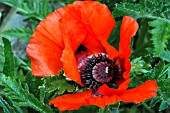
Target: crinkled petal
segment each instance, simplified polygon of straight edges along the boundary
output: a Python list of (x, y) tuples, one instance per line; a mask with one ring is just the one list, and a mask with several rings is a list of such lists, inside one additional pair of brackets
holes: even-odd
[(127, 58), (130, 56), (131, 52), (130, 46), (131, 38), (136, 34), (138, 27), (139, 27), (137, 22), (132, 17), (128, 16), (124, 16), (123, 18), (121, 27), (120, 32), (120, 36), (119, 51)]
[[(70, 10), (68, 10), (69, 5), (65, 7), (66, 11), (65, 15), (64, 15), (60, 21), (60, 25), (63, 30), (63, 27), (68, 31), (66, 32), (70, 41), (70, 44), (74, 52), (75, 52), (85, 38), (87, 34), (87, 30), (85, 29), (84, 28), (84, 24), (82, 22), (75, 20), (81, 17), (78, 17), (81, 15), (77, 14), (76, 16), (76, 19), (72, 17), (73, 15)], [(75, 11), (74, 13), (76, 13)]]
[(64, 48), (63, 53), (61, 59), (61, 60), (63, 64), (63, 67), (65, 74), (69, 79), (74, 80), (74, 81), (79, 83), (80, 84), (81, 84), (80, 75), (79, 70), (78, 72), (78, 67), (76, 59), (74, 53), (74, 51), (73, 51), (68, 43), (68, 41), (66, 45), (65, 46), (65, 50)]
[[(82, 42), (82, 46), (83, 44), (89, 51), (94, 52), (103, 52), (103, 48), (95, 33), (94, 33), (92, 28), (91, 28), (90, 24), (86, 24), (88, 23), (88, 21), (84, 21), (82, 17), (82, 15), (86, 15), (85, 14), (81, 12), (81, 5), (83, 5), (87, 2), (80, 2), (80, 4), (72, 4), (68, 5), (65, 7), (67, 14), (64, 15), (64, 18), (71, 19), (80, 24), (83, 25), (83, 29), (79, 29), (81, 30), (83, 30), (77, 33), (81, 33), (84, 29), (85, 31), (86, 29), (87, 33), (85, 40)], [(72, 44), (73, 47), (76, 43), (74, 40), (76, 40), (74, 39), (79, 37), (73, 37), (72, 39), (71, 37), (71, 42), (75, 44)], [(88, 2), (88, 4), (93, 5), (93, 2), (89, 1), (91, 2)], [(71, 28), (75, 28), (78, 26), (74, 26), (75, 24), (72, 26), (71, 27)], [(85, 7), (87, 11), (91, 9), (89, 9), (86, 7)], [(74, 23), (73, 21), (72, 23)]]
[(101, 40), (101, 42), (103, 46), (104, 47), (106, 52), (111, 60), (112, 59), (113, 59), (119, 56), (119, 52), (112, 46), (106, 41), (105, 40)]
[(63, 53), (61, 58), (62, 64), (63, 62), (63, 67), (65, 75), (70, 79), (76, 81), (74, 82), (78, 82), (81, 86), (80, 72), (79, 74), (78, 67), (75, 54), (74, 55), (74, 50), (72, 48), (70, 39), (70, 35), (68, 30), (66, 24), (62, 23), (61, 24), (63, 35), (65, 47), (63, 51)]
[[(78, 47), (81, 43), (89, 49), (87, 50), (94, 53), (97, 52), (104, 52), (103, 47), (98, 38), (97, 39), (97, 34), (100, 35), (109, 35), (111, 31), (112, 30), (107, 30), (114, 27), (114, 20), (108, 11), (109, 11), (105, 5), (100, 4), (97, 2), (76, 2), (72, 5), (67, 5), (65, 8), (66, 12), (62, 19), (61, 18), (60, 22), (62, 26), (60, 27), (64, 30), (68, 30), (64, 33), (62, 34), (67, 34), (67, 38), (70, 40), (68, 45), (66, 44), (65, 43), (65, 48), (61, 59), (63, 63), (63, 66), (66, 76), (71, 79), (75, 81), (80, 83), (80, 76), (78, 72), (76, 61), (74, 55), (74, 53)], [(109, 28), (104, 27), (103, 23), (99, 24), (99, 25), (101, 28), (97, 30), (94, 25), (97, 25), (97, 23), (92, 25), (91, 21), (92, 18), (95, 22), (95, 18), (99, 18), (98, 17), (95, 11), (94, 15), (93, 12), (93, 10), (99, 10), (101, 8), (105, 8), (100, 10), (102, 10), (102, 12), (96, 12), (98, 13), (104, 13), (105, 11), (104, 17), (105, 19), (110, 21), (109, 25), (107, 22), (106, 22), (109, 27)], [(85, 38), (86, 31), (88, 32), (86, 36)], [(86, 11), (85, 13), (84, 9), (85, 7)], [(88, 20), (87, 16), (91, 19), (90, 19)], [(69, 68), (71, 68), (70, 65), (72, 65), (72, 69)], [(99, 34), (102, 32), (103, 32), (103, 34)], [(63, 24), (65, 24), (64, 28), (63, 25)], [(95, 31), (94, 33), (94, 29), (96, 29)]]
[[(66, 9), (69, 14), (73, 18), (77, 21), (84, 24), (84, 30), (85, 28), (88, 32), (87, 35), (85, 39), (82, 43), (84, 46), (88, 48), (91, 52), (95, 53), (96, 52), (104, 52), (104, 50), (102, 44), (101, 45), (100, 40), (104, 40), (106, 41), (108, 39), (111, 32), (115, 25), (115, 21), (110, 12), (108, 8), (104, 5), (94, 1), (87, 1), (83, 2), (79, 1), (77, 1), (72, 4), (67, 6)], [(67, 14), (66, 16), (68, 16)]]
[(93, 34), (89, 33), (88, 33), (85, 39), (82, 43), (87, 49), (93, 53), (101, 52), (99, 53), (104, 52), (104, 49), (102, 45), (95, 35), (92, 33)]
[(69, 110), (75, 110), (82, 106), (96, 105), (97, 106), (103, 108), (107, 105), (110, 104), (114, 104), (120, 101), (128, 102), (132, 102), (137, 103), (145, 101), (145, 100), (156, 96), (156, 92), (158, 89), (158, 87), (155, 80), (150, 80), (135, 88), (130, 89), (125, 91), (121, 91), (111, 88), (107, 87), (105, 84), (99, 88), (98, 92), (104, 96), (93, 96), (92, 90), (88, 90), (86, 91), (74, 94), (68, 94), (61, 96), (58, 97), (50, 101), (50, 105), (52, 104), (60, 110), (62, 111)]
[(157, 93), (156, 95), (156, 91), (158, 90), (158, 87), (155, 80), (149, 80), (147, 81), (141, 85), (134, 88), (130, 89), (123, 93), (119, 95), (122, 101), (125, 102), (133, 102), (137, 104), (138, 103), (143, 102), (147, 99), (151, 98), (156, 97)]
[(111, 88), (110, 88), (106, 85), (101, 86), (98, 91), (99, 91), (99, 93), (104, 95), (107, 96), (111, 97), (111, 96), (116, 94), (119, 98), (119, 101), (130, 102), (139, 103), (145, 101), (145, 100), (156, 96), (156, 92), (158, 89), (158, 87), (155, 80), (149, 80), (144, 83), (134, 88), (127, 90), (119, 90)]
[(129, 57), (131, 53), (130, 45), (131, 41), (131, 39), (136, 33), (138, 28), (138, 24), (133, 18), (128, 16), (124, 16), (123, 18), (121, 27), (120, 32), (120, 38), (119, 49), (119, 53), (121, 57), (121, 59), (120, 57), (122, 64), (123, 62), (123, 67), (125, 72), (123, 74), (124, 81), (120, 84), (119, 85), (119, 89), (126, 90), (128, 87), (129, 82), (130, 84), (130, 78), (129, 78), (131, 66), (129, 59)]
[(52, 103), (56, 107), (61, 111), (70, 110), (76, 110), (82, 106), (86, 106), (95, 105), (99, 107), (103, 108), (107, 105), (110, 104), (114, 104), (118, 102), (119, 98), (117, 95), (112, 95), (111, 97), (105, 96), (93, 96), (92, 94), (92, 90), (86, 90), (88, 91), (81, 92), (74, 94), (68, 94), (61, 96), (57, 97), (53, 99), (49, 102), (50, 106)]
[(95, 105), (102, 108), (106, 107), (106, 105), (113, 104), (117, 103), (119, 101), (119, 97), (117, 95), (114, 95), (110, 96), (99, 96), (93, 97), (93, 96), (90, 98), (85, 99), (89, 102), (89, 105)]
[(109, 37), (111, 32), (115, 26), (115, 21), (111, 13), (107, 7), (107, 6), (98, 2), (92, 1), (80, 2), (82, 1), (76, 1), (78, 2), (74, 2), (73, 5), (77, 7), (80, 10), (83, 22), (87, 25), (91, 27), (94, 32), (99, 40), (102, 39), (103, 39), (107, 40)]
[(124, 90), (126, 90), (127, 89), (130, 82), (130, 78), (129, 75), (130, 77), (131, 64), (129, 59), (127, 58), (125, 58), (121, 61), (124, 61), (124, 67), (123, 67), (125, 71), (123, 74), (123, 79), (124, 79), (122, 83), (120, 84), (119, 85), (119, 89)]
[(86, 100), (87, 98), (91, 98), (92, 94), (92, 90), (88, 90), (86, 91), (74, 94), (68, 94), (61, 96), (55, 98), (50, 101), (49, 104), (52, 105), (52, 104), (56, 107), (61, 111), (70, 110), (75, 110), (82, 106), (84, 106), (89, 105), (87, 101)]
[(99, 94), (105, 95), (106, 96), (111, 97), (111, 96), (116, 94), (117, 95), (125, 91), (126, 90), (121, 91), (123, 90), (113, 89), (115, 88), (110, 88), (105, 84), (101, 86), (101, 88), (100, 86), (98, 90)]
[(31, 38), (27, 48), (26, 51), (26, 52), (28, 56), (31, 60), (31, 64), (32, 72), (33, 75), (38, 76), (52, 75), (57, 74), (62, 67), (62, 62), (61, 64), (60, 58), (62, 54), (62, 50), (64, 47), (61, 30), (59, 24), (59, 20), (63, 14), (61, 12), (65, 12), (63, 10), (63, 8), (58, 9), (60, 12), (59, 14), (57, 11), (56, 11), (50, 14), (42, 21), (40, 23), (35, 30), (34, 33)]

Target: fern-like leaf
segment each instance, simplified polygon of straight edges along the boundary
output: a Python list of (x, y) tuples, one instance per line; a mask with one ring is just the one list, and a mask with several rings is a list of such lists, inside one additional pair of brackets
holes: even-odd
[(1, 44), (0, 47), (0, 72), (2, 72), (5, 59), (3, 54), (4, 48)]
[(170, 32), (170, 23), (167, 22), (163, 20), (157, 19), (158, 20), (154, 20), (150, 22), (149, 21), (149, 26), (153, 27), (153, 29), (149, 31), (152, 35), (152, 39), (151, 40), (153, 41), (154, 49), (154, 55), (157, 56), (161, 55), (165, 48), (167, 47), (168, 39), (170, 39), (170, 34), (169, 36)]
[(1, 96), (0, 99), (0, 106), (3, 107), (4, 112), (7, 113), (16, 113), (12, 107), (10, 107), (10, 105), (6, 102), (8, 101), (4, 100)]
[(10, 29), (2, 32), (2, 34), (9, 36), (14, 37), (21, 39), (24, 39), (25, 38), (29, 40), (32, 34), (33, 34), (33, 30), (32, 30), (29, 28), (28, 28), (20, 27), (22, 28)]
[(60, 95), (64, 93), (65, 91), (69, 92), (73, 92), (75, 89), (75, 84), (66, 80), (66, 78), (62, 75), (62, 71), (60, 74), (61, 75), (51, 76), (53, 77), (48, 76), (44, 78), (43, 79), (44, 83), (43, 86), (45, 91), (49, 93), (53, 92), (53, 91), (57, 90), (58, 94)]
[(51, 6), (47, 6), (50, 4), (48, 4), (50, 0), (0, 0), (3, 3), (16, 8), (21, 12), (25, 14), (26, 16), (35, 18), (39, 20), (41, 20), (46, 17), (49, 13), (53, 11), (55, 9)]
[(112, 11), (114, 17), (118, 17), (122, 16), (127, 15), (134, 17), (135, 19), (142, 18), (146, 18), (159, 19), (163, 19), (165, 21), (170, 22), (169, 20), (170, 18), (170, 1), (168, 0), (141, 0), (140, 3), (136, 4), (132, 3), (119, 3), (115, 5), (115, 9), (113, 11), (113, 13)]
[(164, 51), (160, 56), (160, 58), (168, 62), (170, 62), (170, 51), (168, 50)]
[(1, 38), (3, 39), (4, 47), (4, 51), (5, 61), (3, 69), (3, 73), (7, 75), (8, 76), (15, 76), (16, 74), (15, 60), (14, 57), (12, 50), (11, 44), (9, 40), (5, 38)]
[[(6, 87), (2, 90), (7, 94), (5, 96), (13, 100), (19, 100), (16, 104), (16, 106), (29, 106), (36, 110), (41, 112), (44, 113), (52, 113), (52, 111), (50, 107), (46, 105), (45, 105), (39, 101), (38, 100), (33, 94), (29, 93), (29, 91), (25, 89), (20, 85), (22, 83), (15, 81), (17, 80), (13, 79), (9, 76), (7, 77), (6, 75), (2, 74), (0, 74), (0, 80), (2, 83), (0, 84), (4, 87)], [(13, 93), (8, 94), (9, 91)]]

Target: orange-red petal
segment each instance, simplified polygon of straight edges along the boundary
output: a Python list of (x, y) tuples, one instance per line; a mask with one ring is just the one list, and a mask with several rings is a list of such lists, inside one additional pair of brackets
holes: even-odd
[(104, 108), (106, 105), (111, 104), (117, 103), (119, 101), (119, 97), (116, 95), (112, 95), (111, 97), (105, 96), (93, 96), (92, 94), (92, 90), (86, 90), (88, 91), (81, 92), (74, 94), (68, 94), (61, 96), (57, 97), (53, 99), (49, 102), (50, 106), (52, 104), (56, 107), (61, 111), (70, 110), (76, 110), (82, 106), (86, 106), (95, 105), (99, 107)]
[(126, 90), (127, 89), (130, 82), (130, 76), (129, 78), (130, 74), (131, 67), (130, 60), (129, 59), (125, 57), (123, 60), (124, 60), (124, 66), (125, 72), (123, 74), (124, 81), (120, 84), (119, 85), (119, 89), (124, 90)]
[(145, 101), (145, 100), (156, 96), (156, 92), (158, 89), (158, 87), (155, 80), (149, 80), (139, 86), (136, 87), (128, 90), (118, 90), (111, 88), (110, 88), (106, 85), (101, 86), (99, 89), (99, 93), (104, 95), (107, 96), (111, 97), (111, 96), (116, 94), (119, 98), (119, 101), (130, 102), (139, 103)]
[(62, 29), (62, 30), (66, 29), (64, 30), (67, 32), (64, 33), (63, 31), (63, 35), (66, 33), (67, 35), (67, 39), (68, 37), (70, 41), (70, 45), (74, 52), (76, 51), (80, 44), (82, 44), (82, 42), (85, 38), (87, 34), (87, 30), (84, 28), (84, 24), (82, 23), (83, 22), (77, 21), (80, 17), (79, 13), (74, 11), (74, 13), (75, 13), (77, 14), (72, 14), (72, 13), (70, 10), (72, 9), (68, 10), (68, 7), (72, 5), (69, 5), (67, 6), (65, 8), (66, 13), (65, 13), (60, 21), (60, 26)]
[(83, 92), (81, 92), (74, 94), (67, 94), (62, 96), (56, 97), (58, 98), (53, 99), (49, 102), (50, 106), (52, 103), (56, 107), (61, 111), (70, 110), (77, 110), (79, 107), (84, 106), (95, 105), (102, 108), (109, 104), (114, 104), (118, 102), (118, 101), (131, 102), (137, 103), (145, 101), (145, 100), (156, 96), (156, 92), (158, 89), (158, 87), (155, 80), (150, 80), (135, 88), (124, 91), (119, 91), (108, 87), (104, 84), (103, 86), (100, 86), (104, 88), (100, 88), (99, 91), (100, 94), (103, 94), (103, 96), (93, 96), (92, 90), (88, 90)]
[(77, 82), (80, 84), (81, 84), (80, 74), (78, 70), (78, 67), (75, 54), (74, 55), (74, 51), (71, 46), (70, 35), (66, 27), (68, 27), (65, 24), (61, 23), (61, 24), (63, 35), (65, 47), (63, 51), (63, 53), (61, 58), (62, 64), (63, 62), (63, 67), (65, 74), (68, 78)]
[(133, 102), (137, 104), (138, 103), (143, 102), (147, 99), (151, 98), (156, 97), (157, 93), (156, 95), (156, 91), (158, 90), (158, 87), (156, 83), (156, 80), (149, 80), (139, 86), (136, 87), (128, 90), (125, 92), (119, 95), (122, 101), (125, 102)]
[[(80, 83), (80, 76), (77, 70), (77, 66), (75, 61), (74, 53), (80, 44), (82, 44), (87, 47), (88, 51), (95, 53), (96, 52), (104, 52), (103, 47), (99, 40), (98, 36), (102, 36), (104, 38), (101, 40), (107, 40), (106, 34), (108, 37), (110, 33), (115, 24), (114, 20), (110, 12), (106, 6), (101, 4), (97, 2), (76, 2), (73, 4), (67, 5), (65, 8), (65, 14), (60, 21), (60, 22), (62, 26), (60, 27), (64, 30), (67, 30), (67, 33), (63, 33), (63, 34), (67, 34), (67, 38), (70, 40), (68, 45), (70, 46), (68, 47), (67, 48), (65, 43), (65, 48), (63, 52), (62, 58), (63, 66), (66, 76), (71, 79), (75, 81)], [(101, 17), (109, 21), (105, 23), (107, 25), (103, 25), (104, 23), (96, 23), (93, 21), (99, 21), (97, 18)], [(70, 69), (69, 65), (71, 65), (72, 63), (72, 69)], [(99, 25), (99, 28), (95, 27)]]
[(82, 106), (84, 106), (88, 105), (88, 101), (87, 103), (86, 99), (92, 96), (92, 90), (88, 90), (86, 91), (74, 94), (68, 94), (61, 96), (57, 97), (53, 99), (49, 102), (50, 106), (52, 104), (56, 107), (61, 111), (70, 110), (75, 110)]
[[(110, 33), (114, 27), (115, 25), (115, 21), (112, 16), (108, 8), (104, 5), (94, 1), (87, 1), (83, 2), (79, 1), (77, 1), (72, 4), (67, 6), (65, 9), (67, 10), (68, 14), (72, 16), (72, 18), (79, 22), (84, 24), (84, 30), (85, 28), (88, 32), (87, 35), (85, 39), (82, 43), (83, 45), (89, 49), (89, 51), (94, 52), (92, 53), (99, 52), (104, 52), (103, 46), (101, 45), (100, 40), (107, 40), (109, 37)], [(67, 14), (66, 16), (68, 16)]]
[(121, 58), (119, 58), (121, 62), (122, 62), (124, 66), (123, 67), (125, 71), (123, 74), (124, 82), (120, 84), (119, 85), (119, 89), (124, 90), (126, 90), (128, 87), (129, 82), (130, 84), (130, 78), (129, 78), (131, 66), (130, 62), (129, 57), (131, 53), (130, 45), (131, 41), (131, 38), (135, 35), (138, 28), (138, 24), (133, 18), (128, 16), (124, 16), (122, 22), (121, 28), (120, 31), (120, 35), (119, 50), (119, 57)]
[(65, 46), (65, 50), (64, 48), (63, 53), (61, 59), (61, 60), (63, 64), (63, 67), (65, 75), (70, 79), (76, 81), (74, 82), (79, 82), (77, 83), (81, 84), (80, 75), (79, 70), (78, 72), (78, 67), (76, 59), (74, 53), (74, 51), (73, 51), (68, 43), (69, 42), (65, 42), (67, 43)]
[(101, 87), (100, 86), (98, 90), (99, 94), (100, 94), (110, 97), (111, 97), (111, 96), (116, 94), (117, 95), (125, 91), (126, 90), (120, 90), (112, 88), (110, 88), (105, 84), (104, 83)]
[(94, 97), (93, 95), (92, 97), (85, 99), (88, 101), (89, 105), (95, 105), (102, 108), (106, 107), (106, 105), (113, 104), (117, 103), (120, 99), (119, 98), (117, 95), (105, 96), (106, 95), (102, 96), (98, 96)]
[(74, 1), (73, 5), (78, 7), (81, 13), (82, 19), (82, 20), (86, 25), (91, 27), (93, 31), (96, 35), (98, 39), (103, 39), (107, 40), (109, 38), (110, 34), (113, 29), (115, 25), (115, 21), (111, 13), (107, 7), (107, 6), (98, 2), (94, 1), (88, 1), (84, 2), (79, 1), (75, 2)]
[[(33, 75), (38, 76), (52, 75), (57, 74), (62, 67), (62, 62), (61, 64), (60, 58), (62, 54), (62, 50), (64, 46), (62, 36), (61, 30), (59, 24), (59, 19), (61, 18), (62, 14), (63, 13), (59, 13), (56, 11), (50, 14), (42, 21), (40, 23), (35, 30), (34, 33), (31, 38), (27, 48), (26, 51), (28, 56), (31, 60), (31, 64), (32, 72)], [(59, 8), (60, 12), (63, 12), (63, 8)]]
[(110, 59), (113, 59), (119, 56), (120, 55), (118, 51), (105, 40), (101, 40), (101, 43), (105, 49), (105, 50), (108, 55)]
[(131, 52), (130, 46), (131, 40), (132, 37), (136, 34), (138, 27), (139, 27), (137, 22), (132, 17), (128, 16), (124, 16), (123, 18), (121, 27), (120, 32), (120, 39), (119, 48), (119, 52), (121, 53), (127, 58), (130, 56)]

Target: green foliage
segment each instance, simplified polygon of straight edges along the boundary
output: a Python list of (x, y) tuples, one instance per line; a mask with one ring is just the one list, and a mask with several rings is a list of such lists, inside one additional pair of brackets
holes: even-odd
[[(169, 33), (170, 35), (170, 23), (169, 19), (170, 15), (170, 1), (166, 0), (157, 0), (159, 1), (151, 0), (141, 0), (139, 3), (135, 2), (136, 3), (124, 2), (115, 4), (115, 7), (112, 13), (114, 17), (122, 17), (120, 16), (128, 15), (133, 17), (136, 19), (141, 19), (141, 23), (144, 19), (145, 22), (141, 24), (139, 32), (139, 37), (136, 44), (137, 49), (135, 52), (139, 54), (140, 54), (140, 52), (138, 51), (143, 51), (141, 54), (145, 53), (146, 55), (147, 53), (146, 49), (142, 49), (147, 45), (149, 48), (149, 44), (150, 40), (147, 39), (150, 38), (150, 37), (147, 32), (151, 33), (151, 39), (153, 43), (153, 47), (155, 48), (152, 48), (153, 52), (151, 52), (152, 55), (154, 51), (154, 57), (155, 56), (160, 56), (167, 47), (168, 41), (170, 38)], [(149, 24), (147, 24), (147, 21), (149, 20), (145, 19), (146, 18), (150, 19)], [(150, 29), (149, 27), (154, 28), (150, 30), (148, 29)], [(148, 42), (145, 41), (147, 40)]]
[(30, 39), (31, 35), (33, 34), (33, 30), (29, 29), (31, 28), (26, 28), (23, 27), (19, 28), (7, 30), (1, 33), (8, 36), (15, 37), (21, 39), (25, 39), (23, 38)]
[(99, 108), (95, 106), (84, 106), (80, 107), (80, 108), (81, 109), (69, 111), (65, 111), (64, 113), (97, 113)]
[(114, 17), (118, 17), (122, 16), (127, 15), (131, 16), (137, 19), (140, 18), (155, 18), (153, 19), (159, 18), (169, 22), (170, 14), (170, 1), (168, 0), (140, 0), (140, 2), (138, 3), (132, 3), (126, 2), (118, 3), (115, 5), (115, 9), (113, 11), (113, 13), (112, 11)]
[(3, 53), (4, 49), (2, 45), (0, 45), (0, 71), (1, 73), (3, 69), (3, 65), (5, 60)]
[[(132, 63), (132, 68), (131, 73), (135, 75), (139, 75), (147, 73), (151, 72), (149, 70), (150, 67), (151, 69), (151, 65), (146, 63), (144, 60), (143, 61), (141, 57), (139, 58), (134, 59), (130, 62)], [(133, 75), (132, 74), (132, 76), (133, 76)]]
[(162, 55), (162, 53), (167, 46), (168, 40), (169, 38), (170, 40), (170, 34), (169, 36), (170, 32), (170, 23), (166, 22), (167, 21), (156, 19), (158, 20), (156, 20), (149, 22), (149, 26), (153, 27), (155, 29), (153, 29), (149, 31), (152, 35), (152, 39), (151, 40), (153, 41), (154, 49), (154, 54), (155, 56), (159, 56), (161, 53)]
[(166, 61), (169, 62), (170, 62), (170, 51), (168, 50), (165, 51), (164, 50), (160, 56), (161, 59)]
[[(48, 113), (50, 112), (51, 113), (52, 111), (50, 107), (40, 102), (34, 95), (29, 92), (29, 88), (27, 83), (22, 83), (21, 80), (24, 81), (24, 78), (23, 73), (18, 74), (18, 76), (16, 76), (16, 67), (15, 60), (11, 47), (9, 40), (8, 40), (5, 38), (3, 38), (4, 46), (4, 53), (5, 61), (3, 71), (3, 75), (1, 72), (0, 77), (0, 87), (2, 88), (0, 92), (4, 96), (8, 99), (11, 100), (13, 107), (19, 109), (18, 107), (23, 106), (27, 106), (31, 107), (36, 110), (41, 112)], [(7, 102), (7, 101), (2, 98), (1, 99), (1, 106), (4, 105), (3, 109), (4, 109), (5, 112), (7, 112), (12, 109), (13, 109)], [(15, 113), (15, 110), (14, 111)]]
[(159, 108), (159, 111), (161, 111), (167, 108), (168, 106), (168, 105), (167, 101), (162, 101)]
[(102, 3), (107, 5), (110, 10), (113, 10), (114, 8), (115, 3), (119, 1), (120, 0), (113, 0), (115, 1), (111, 0), (96, 0)]
[(169, 78), (165, 80), (162, 80), (158, 81), (158, 84), (160, 88), (159, 89), (161, 97), (164, 101), (168, 101), (166, 100), (170, 99), (170, 92), (169, 91), (170, 87), (169, 83), (170, 85), (170, 79)]
[(146, 62), (144, 59), (143, 60), (141, 56), (140, 58), (136, 58), (131, 61), (132, 65), (131, 72), (130, 74), (132, 82), (129, 84), (129, 87), (135, 87), (141, 84), (145, 81), (148, 79), (144, 76), (143, 75), (143, 74), (147, 74), (151, 73), (151, 65), (147, 63)]
[(3, 107), (4, 112), (7, 113), (15, 113), (15, 112), (12, 107), (9, 107), (11, 106), (7, 103), (8, 102), (1, 97), (0, 98), (0, 106)]
[(63, 73), (62, 71), (59, 75), (51, 76), (53, 77), (48, 76), (43, 78), (44, 84), (43, 83), (44, 89), (45, 91), (49, 93), (50, 93), (57, 90), (57, 94), (60, 95), (66, 92), (66, 91), (68, 92), (72, 92), (76, 90), (75, 87), (75, 83), (70, 81), (66, 81), (66, 79), (63, 75)]
[(166, 80), (168, 72), (169, 67), (170, 69), (170, 64), (166, 64), (165, 66), (165, 63), (161, 60), (154, 68), (154, 70), (153, 68), (150, 74), (149, 78), (158, 80), (158, 81), (162, 80)]
[[(167, 104), (168, 106), (168, 101), (170, 98), (170, 93), (169, 91), (170, 87), (169, 83), (170, 85), (170, 79), (168, 78), (167, 77), (168, 71), (170, 67), (170, 64), (166, 64), (166, 66), (163, 61), (161, 61), (157, 64), (159, 65), (156, 65), (151, 74), (151, 77), (148, 78), (152, 78), (157, 80), (158, 87), (159, 85), (159, 89), (158, 93), (159, 95), (158, 97), (160, 98), (157, 98), (162, 100), (160, 107), (159, 108), (160, 112), (161, 111), (167, 108), (168, 107)], [(158, 101), (159, 100), (155, 101), (158, 102)]]
[(7, 77), (6, 75), (2, 74), (0, 74), (1, 85), (4, 86), (3, 92), (5, 96), (15, 101), (16, 101), (14, 105), (15, 106), (29, 106), (37, 110), (38, 111), (46, 113), (52, 113), (52, 110), (48, 107), (50, 106), (44, 105), (42, 104), (44, 103), (40, 103), (34, 96), (34, 95), (29, 93), (28, 91), (28, 87), (25, 83), (24, 89), (21, 85), (20, 81), (15, 81), (17, 80), (13, 79), (9, 76)]
[(50, 0), (0, 0), (0, 2), (4, 3), (12, 7), (13, 7), (17, 8), (20, 12), (25, 14), (28, 18), (34, 18), (40, 20), (41, 20), (47, 16), (48, 14), (54, 10), (53, 6), (52, 6), (48, 4)]
[(14, 56), (12, 50), (12, 48), (10, 44), (11, 44), (9, 40), (5, 38), (3, 38), (4, 48), (4, 53), (5, 61), (3, 69), (3, 73), (7, 75), (8, 76), (15, 76), (16, 71), (15, 62)]
[(114, 104), (108, 105), (104, 108), (99, 108), (99, 109), (97, 113), (119, 113), (119, 108), (121, 104), (119, 103), (121, 102), (119, 102)]
[(132, 77), (132, 81), (130, 85), (130, 87), (138, 86), (139, 84), (143, 83), (148, 80), (150, 79), (151, 80), (155, 79), (156, 80), (159, 87), (158, 94), (157, 98), (151, 100), (149, 104), (149, 107), (154, 107), (157, 103), (161, 101), (162, 102), (164, 103), (162, 106), (161, 104), (159, 110), (161, 111), (165, 109), (166, 107), (167, 109), (167, 106), (165, 107), (165, 101), (167, 105), (168, 100), (169, 98), (170, 100), (170, 93), (169, 91), (170, 87), (169, 83), (170, 85), (170, 79), (168, 78), (167, 78), (169, 67), (170, 69), (170, 64), (165, 64), (164, 61), (161, 60), (152, 70), (151, 68), (149, 72), (144, 74), (144, 75), (137, 76), (137, 75)]
[(149, 106), (151, 109), (153, 107), (161, 100), (160, 97), (155, 97), (157, 98), (154, 98), (150, 101)]

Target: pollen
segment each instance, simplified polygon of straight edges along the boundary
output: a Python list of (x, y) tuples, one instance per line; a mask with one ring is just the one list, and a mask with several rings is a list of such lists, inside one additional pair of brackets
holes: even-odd
[(105, 73), (109, 74), (108, 73), (108, 71), (109, 67), (107, 66), (105, 69)]

